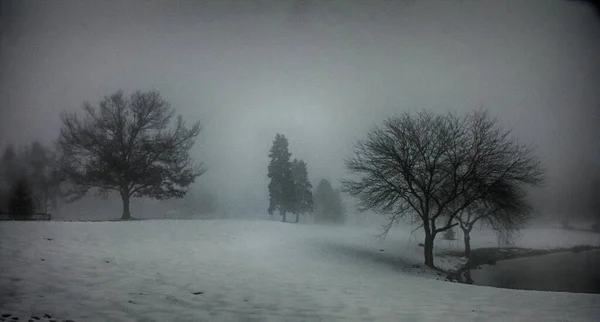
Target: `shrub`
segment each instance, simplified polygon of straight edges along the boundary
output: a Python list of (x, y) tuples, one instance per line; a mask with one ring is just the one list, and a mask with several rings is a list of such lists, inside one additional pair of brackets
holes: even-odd
[(561, 224), (562, 228), (568, 230), (572, 230), (573, 228), (573, 226), (569, 223), (567, 219), (563, 219), (561, 222)]
[(451, 229), (446, 230), (443, 235), (444, 239), (449, 240), (455, 240), (456, 238), (456, 237), (455, 233), (454, 228), (449, 228)]
[(31, 217), (34, 211), (34, 205), (33, 201), (32, 194), (29, 183), (26, 178), (20, 178), (15, 184), (12, 189), (8, 205), (9, 211), (16, 218), (22, 219)]

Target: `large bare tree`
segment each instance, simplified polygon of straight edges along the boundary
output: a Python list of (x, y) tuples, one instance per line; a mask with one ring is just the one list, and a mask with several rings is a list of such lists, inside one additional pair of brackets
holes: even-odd
[(412, 215), (424, 231), (424, 248), (425, 266), (434, 267), (433, 248), (436, 235), (456, 225), (454, 218), (478, 200), (490, 195), (491, 188), (499, 182), (511, 184), (539, 184), (543, 178), (539, 160), (532, 156), (532, 149), (520, 143), (504, 130), (483, 109), (462, 117), (451, 113), (439, 114), (424, 111), (416, 114), (406, 113), (400, 116), (387, 119), (381, 127), (376, 127), (368, 133), (366, 138), (356, 143), (353, 157), (346, 160), (346, 166), (355, 177), (343, 181), (344, 191), (360, 198), (359, 210), (372, 209), (389, 215), (389, 222), (384, 228), (384, 236), (398, 219)]
[(59, 145), (63, 158), (61, 163), (62, 169), (70, 181), (86, 190), (90, 188), (98, 188), (102, 194), (112, 190), (120, 194), (123, 204), (122, 220), (131, 219), (129, 204), (132, 196), (141, 197), (145, 196), (158, 199), (179, 198), (184, 196), (189, 185), (205, 171), (201, 164), (195, 164), (189, 154), (195, 139), (202, 129), (199, 122), (187, 128), (180, 115), (172, 125), (175, 110), (156, 91), (142, 92), (136, 91), (127, 99), (121, 90), (102, 100), (97, 108), (84, 102), (84, 115), (81, 119), (74, 113), (63, 112), (62, 117), (63, 126), (60, 133)]

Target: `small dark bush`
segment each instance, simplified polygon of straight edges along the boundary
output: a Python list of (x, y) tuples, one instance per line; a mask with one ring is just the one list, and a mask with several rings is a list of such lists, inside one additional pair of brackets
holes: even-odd
[(572, 230), (573, 228), (573, 226), (569, 223), (567, 219), (563, 219), (561, 222), (561, 224), (562, 228), (568, 230)]
[(456, 237), (455, 233), (454, 228), (449, 228), (451, 229), (446, 230), (443, 235), (444, 239), (449, 240), (455, 240), (456, 238)]
[(8, 207), (9, 213), (13, 214), (17, 219), (23, 218), (27, 218), (31, 217), (34, 211), (34, 205), (31, 190), (28, 181), (24, 178), (20, 178), (15, 184), (12, 189), (9, 201)]

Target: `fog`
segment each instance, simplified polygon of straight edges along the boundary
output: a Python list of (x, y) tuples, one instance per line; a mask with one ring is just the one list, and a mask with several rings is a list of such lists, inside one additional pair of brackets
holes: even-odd
[(550, 215), (567, 212), (590, 213), (593, 200), (592, 181), (600, 176), (600, 90), (600, 20), (592, 7), (584, 2), (523, 0), (515, 1), (309, 1), (54, 1), (2, 1), (0, 46), (0, 147), (39, 140), (50, 145), (58, 136), (61, 110), (77, 110), (85, 100), (94, 103), (115, 91), (156, 90), (189, 121), (201, 120), (204, 128), (192, 152), (197, 160), (205, 162), (209, 171), (194, 184), (208, 189), (217, 197), (219, 210), (235, 213), (265, 213), (268, 205), (267, 178), (268, 151), (276, 133), (284, 133), (289, 139), (292, 156), (306, 161), (313, 186), (323, 177), (335, 183), (346, 174), (343, 161), (350, 153), (350, 145), (386, 117), (412, 110), (468, 112), (484, 106), (522, 141), (535, 145), (547, 171), (546, 187), (535, 190), (532, 195), (539, 213)]

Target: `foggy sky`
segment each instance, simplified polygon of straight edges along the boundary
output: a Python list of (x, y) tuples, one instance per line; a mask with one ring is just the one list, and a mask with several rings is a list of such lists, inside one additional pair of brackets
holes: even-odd
[(590, 169), (600, 167), (600, 21), (592, 8), (584, 3), (557, 0), (389, 1), (2, 1), (0, 53), (0, 149), (9, 143), (22, 144), (37, 139), (49, 144), (58, 137), (60, 110), (79, 110), (83, 101), (95, 102), (117, 90), (158, 90), (190, 123), (198, 119), (205, 125), (192, 154), (210, 170), (197, 182), (212, 188), (222, 208), (265, 212), (268, 204), (267, 177), (268, 151), (276, 133), (284, 133), (289, 139), (292, 156), (307, 161), (312, 184), (324, 177), (334, 182), (346, 174), (342, 160), (349, 155), (349, 146), (384, 118), (409, 110), (459, 111), (467, 112), (484, 106), (524, 142), (534, 144), (548, 172), (547, 187), (542, 190), (546, 199), (577, 192), (563, 192), (590, 178)]

